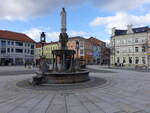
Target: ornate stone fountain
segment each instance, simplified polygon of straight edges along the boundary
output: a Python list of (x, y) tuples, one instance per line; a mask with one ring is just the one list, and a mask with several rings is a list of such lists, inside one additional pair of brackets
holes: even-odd
[(33, 83), (38, 84), (67, 84), (83, 82), (90, 80), (89, 73), (89, 71), (78, 68), (76, 68), (77, 66), (75, 65), (79, 63), (75, 63), (74, 54), (75, 56), (75, 51), (73, 50), (69, 50), (67, 46), (68, 38), (68, 36), (66, 32), (67, 31), (66, 26), (66, 13), (65, 8), (62, 8), (61, 15), (61, 32), (59, 36), (60, 48), (60, 49), (52, 51), (53, 57), (53, 64), (52, 69), (44, 69), (47, 67), (46, 64), (46, 60), (43, 59), (41, 63), (41, 67), (39, 71), (38, 71), (36, 76), (33, 77)]

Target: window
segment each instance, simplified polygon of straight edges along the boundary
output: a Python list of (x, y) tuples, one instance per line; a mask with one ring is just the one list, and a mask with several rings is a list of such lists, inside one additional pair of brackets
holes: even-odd
[(115, 51), (119, 54), (119, 50)]
[(8, 45), (10, 45), (10, 41), (8, 41)]
[(34, 50), (31, 50), (31, 55), (35, 54), (34, 53)]
[(14, 45), (14, 42), (12, 40), (11, 45)]
[(13, 50), (15, 49), (11, 48), (11, 52), (15, 51)]
[(7, 48), (7, 52), (10, 53), (10, 48)]
[(129, 63), (132, 64), (132, 57), (129, 57)]
[(136, 37), (135, 42), (136, 43), (138, 43), (138, 39)]
[(83, 42), (80, 42), (80, 47), (83, 47)]
[(129, 47), (128, 52), (131, 53), (132, 51), (131, 47), (130, 49)]
[(145, 46), (142, 46), (142, 52), (146, 52)]
[(16, 53), (23, 53), (23, 49), (16, 49)]
[(135, 52), (138, 52), (138, 47), (135, 47)]
[(2, 46), (6, 46), (6, 41), (2, 40), (1, 42)]
[(133, 42), (132, 41), (131, 39), (128, 39), (128, 42), (129, 44)]
[(32, 43), (31, 48), (32, 49), (34, 49), (34, 45)]
[(117, 63), (121, 62), (120, 61), (119, 57), (117, 57)]
[(127, 58), (123, 57), (123, 63), (126, 63), (126, 59)]
[(145, 57), (142, 57), (142, 60), (143, 64), (147, 64), (146, 63)]
[(83, 54), (84, 53), (83, 50), (80, 50), (80, 54)]
[(24, 52), (26, 53), (26, 48)]
[(16, 46), (23, 46), (23, 42), (16, 42)]
[(1, 48), (1, 54), (5, 54), (6, 52), (6, 48)]
[(139, 57), (135, 57), (135, 64), (138, 64), (139, 62)]

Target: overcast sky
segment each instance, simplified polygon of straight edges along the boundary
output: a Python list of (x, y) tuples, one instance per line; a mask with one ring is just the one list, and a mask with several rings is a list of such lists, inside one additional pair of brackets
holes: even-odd
[(91, 36), (95, 37), (101, 40), (107, 41), (110, 39), (111, 29), (113, 27), (120, 29), (126, 29), (127, 24), (132, 24), (134, 27), (149, 26), (150, 22), (150, 14), (149, 10), (150, 4), (150, 0), (0, 0), (0, 30), (8, 30), (25, 33), (35, 40), (39, 41), (40, 32), (45, 31), (47, 36), (47, 41), (57, 41), (60, 30), (60, 12), (62, 7), (65, 7), (67, 12), (67, 28), (69, 36), (82, 36), (87, 38)]

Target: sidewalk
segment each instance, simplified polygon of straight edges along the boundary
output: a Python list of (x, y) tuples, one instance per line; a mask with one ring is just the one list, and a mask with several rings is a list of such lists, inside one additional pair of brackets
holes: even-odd
[(100, 65), (101, 68), (108, 68), (113, 69), (117, 69), (130, 70), (137, 70), (150, 71), (150, 67), (149, 67), (146, 69), (136, 69), (135, 66), (129, 66), (131, 67), (127, 66), (129, 67), (125, 66), (121, 67), (113, 66), (107, 66), (109, 65), (105, 66), (107, 65), (104, 66)]

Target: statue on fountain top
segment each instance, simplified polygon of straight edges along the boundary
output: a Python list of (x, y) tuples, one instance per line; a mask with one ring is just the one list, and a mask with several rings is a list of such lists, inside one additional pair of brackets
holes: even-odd
[(61, 48), (62, 50), (67, 49), (68, 36), (66, 32), (67, 31), (66, 26), (66, 13), (65, 8), (62, 8), (61, 15), (61, 32), (59, 37), (59, 41), (61, 45)]

